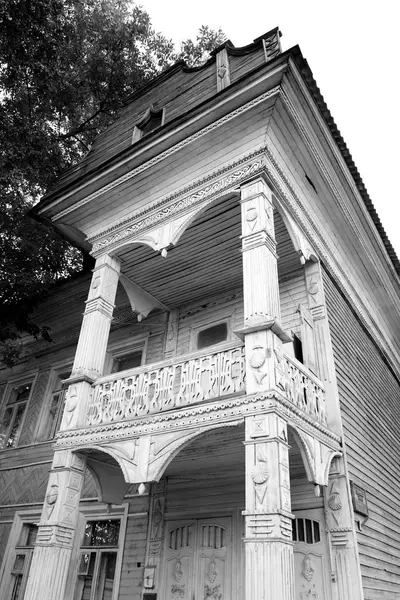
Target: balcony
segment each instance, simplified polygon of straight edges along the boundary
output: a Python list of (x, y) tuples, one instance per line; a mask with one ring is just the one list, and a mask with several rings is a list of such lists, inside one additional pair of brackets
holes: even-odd
[(89, 405), (86, 424), (91, 426), (131, 419), (137, 417), (161, 412), (175, 408), (196, 404), (204, 401), (234, 395), (245, 394), (245, 376), (244, 347), (235, 345), (215, 352), (211, 354), (202, 352), (144, 367), (137, 368), (123, 374), (115, 374), (99, 379), (94, 386), (94, 392)]
[[(245, 395), (245, 357), (244, 346), (231, 344), (212, 353), (201, 352), (107, 376), (101, 378), (95, 383), (92, 397), (89, 404), (85, 426), (94, 426), (121, 422), (139, 417), (197, 404), (225, 397)], [(296, 360), (283, 353), (275, 358), (276, 388), (292, 405), (326, 427), (325, 393), (321, 383), (309, 370)]]

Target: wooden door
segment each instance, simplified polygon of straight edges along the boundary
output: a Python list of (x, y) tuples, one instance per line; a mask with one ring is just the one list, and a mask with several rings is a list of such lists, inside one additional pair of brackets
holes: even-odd
[(163, 588), (160, 595), (162, 600), (233, 600), (231, 595), (232, 563), (232, 525), (230, 517), (168, 522), (165, 543)]
[(295, 581), (295, 600), (331, 600), (330, 575), (330, 570), (328, 546), (325, 528), (325, 519), (323, 509), (296, 511), (293, 523), (294, 555)]

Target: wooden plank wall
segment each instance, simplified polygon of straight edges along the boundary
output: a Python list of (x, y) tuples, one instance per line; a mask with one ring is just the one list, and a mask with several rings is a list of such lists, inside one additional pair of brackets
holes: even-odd
[(302, 304), (306, 304), (308, 306), (307, 292), (305, 278), (303, 269), (299, 269), (298, 272), (294, 273), (287, 277), (280, 279), (279, 285), (281, 308), (282, 325), (288, 332), (292, 331), (298, 333), (300, 329), (301, 325), (299, 306)]
[(358, 484), (366, 489), (369, 509), (369, 519), (358, 534), (358, 541), (365, 600), (398, 600), (400, 596), (400, 480), (399, 469), (400, 447), (400, 383), (385, 363), (373, 342), (328, 275), (324, 272), (324, 281), (339, 391), (350, 477)]
[(149, 496), (139, 496), (129, 499), (129, 508), (124, 548), (118, 600), (141, 600), (142, 596), (143, 582), (143, 575), (144, 571), (147, 539), (148, 516)]

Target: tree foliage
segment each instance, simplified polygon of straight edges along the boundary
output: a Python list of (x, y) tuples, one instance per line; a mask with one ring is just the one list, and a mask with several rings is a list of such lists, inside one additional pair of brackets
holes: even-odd
[(18, 357), (18, 340), (21, 332), (49, 336), (30, 321), (29, 315), (53, 282), (66, 277), (83, 267), (82, 254), (72, 247), (52, 228), (31, 219), (26, 213), (67, 167), (77, 162), (88, 149), (96, 135), (114, 121), (124, 98), (179, 58), (183, 58), (191, 65), (198, 65), (214, 47), (223, 42), (223, 33), (202, 26), (196, 41), (186, 40), (177, 54), (172, 42), (153, 30), (148, 13), (128, 0), (0, 0), (0, 125), (3, 133), (0, 151), (0, 301), (2, 305), (0, 319), (0, 356), (9, 365)]

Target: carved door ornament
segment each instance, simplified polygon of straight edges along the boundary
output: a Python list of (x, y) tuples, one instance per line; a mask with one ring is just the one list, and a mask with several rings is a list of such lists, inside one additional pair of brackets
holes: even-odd
[(173, 572), (173, 576), (175, 580), (175, 581), (179, 582), (182, 578), (184, 573), (181, 561), (178, 559), (175, 565), (174, 571)]

